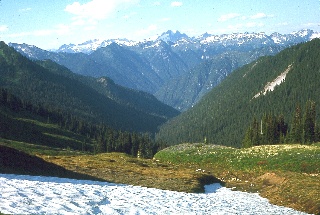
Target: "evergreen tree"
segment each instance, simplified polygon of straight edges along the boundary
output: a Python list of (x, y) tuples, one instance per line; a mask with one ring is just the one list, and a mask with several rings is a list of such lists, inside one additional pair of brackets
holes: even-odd
[(139, 157), (142, 158), (151, 158), (153, 155), (152, 151), (152, 146), (150, 136), (148, 133), (146, 133), (142, 135), (139, 147)]
[(108, 152), (112, 152), (114, 151), (113, 149), (113, 145), (115, 140), (114, 139), (114, 131), (112, 129), (108, 129), (107, 132), (106, 136), (107, 135), (106, 151)]
[(315, 130), (315, 140), (313, 141), (317, 142), (320, 142), (320, 128), (316, 123)]
[(279, 135), (279, 143), (284, 143), (285, 141), (286, 136), (288, 131), (288, 126), (286, 122), (285, 124), (284, 115), (282, 114), (280, 114), (277, 119), (277, 128)]
[(302, 123), (301, 108), (299, 104), (298, 104), (295, 109), (295, 114), (294, 112), (293, 120), (291, 124), (290, 137), (290, 142), (293, 143), (301, 143), (302, 141), (302, 134), (303, 130)]
[(259, 127), (260, 123), (257, 120), (255, 116), (252, 123), (252, 134), (253, 136), (252, 141), (253, 145), (255, 145), (256, 146), (261, 144), (261, 138), (260, 129), (260, 125)]
[(257, 117), (254, 117), (252, 122), (248, 129), (247, 130), (244, 139), (242, 143), (242, 147), (246, 148), (254, 146), (259, 145), (261, 144), (261, 140), (260, 127), (258, 122), (256, 118)]
[(276, 121), (274, 115), (270, 113), (266, 115), (265, 130), (265, 144), (274, 144), (279, 142), (279, 133), (277, 127)]
[(131, 154), (132, 156), (137, 157), (139, 149), (139, 139), (137, 133), (133, 133), (132, 136), (132, 141)]
[(304, 115), (303, 120), (303, 143), (310, 143), (314, 142), (315, 138), (315, 123), (316, 115), (315, 106), (315, 102), (310, 100), (309, 99), (306, 103)]
[(104, 139), (102, 134), (99, 134), (97, 138), (97, 147), (96, 152), (98, 153), (102, 153), (106, 152), (106, 143)]
[(251, 126), (249, 126), (245, 134), (245, 136), (242, 142), (242, 148), (248, 148), (253, 146), (253, 130)]
[(7, 98), (8, 94), (7, 90), (3, 89), (1, 89), (0, 94), (0, 104), (5, 105), (7, 104)]

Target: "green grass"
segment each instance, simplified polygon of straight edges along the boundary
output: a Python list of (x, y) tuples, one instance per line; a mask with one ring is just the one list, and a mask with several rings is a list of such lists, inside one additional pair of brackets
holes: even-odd
[(320, 148), (319, 144), (309, 145), (271, 145), (261, 146), (243, 149), (238, 149), (221, 146), (198, 144), (181, 144), (183, 145), (174, 146), (158, 152), (155, 156), (156, 159), (177, 164), (185, 163), (200, 164), (211, 164), (224, 166), (225, 168), (244, 171), (260, 170), (267, 171), (279, 170), (282, 171), (289, 171), (301, 173), (316, 174), (320, 172)]
[(80, 151), (69, 149), (71, 148), (64, 148), (64, 149), (34, 144), (29, 143), (25, 142), (10, 140), (0, 138), (0, 145), (1, 145), (13, 148), (24, 152), (31, 155), (35, 155), (54, 156), (70, 156), (75, 155), (88, 154), (88, 153)]
[[(23, 145), (27, 145), (27, 148), (31, 148), (41, 152), (42, 149), (46, 151), (65, 151), (65, 149), (70, 149), (80, 151), (85, 150), (92, 151), (94, 142), (93, 140), (85, 136), (74, 133), (61, 128), (57, 124), (47, 123), (48, 120), (40, 117), (34, 116), (24, 112), (15, 113), (11, 111), (4, 109), (0, 111), (0, 137), (4, 140), (11, 140), (9, 141), (3, 141), (7, 144), (12, 144), (12, 147), (18, 147), (24, 151)], [(31, 151), (27, 149), (29, 153)], [(39, 147), (35, 146), (38, 145)]]

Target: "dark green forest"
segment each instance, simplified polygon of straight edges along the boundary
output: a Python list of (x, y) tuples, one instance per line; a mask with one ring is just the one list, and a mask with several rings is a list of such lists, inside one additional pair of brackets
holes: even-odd
[(296, 143), (309, 144), (320, 141), (320, 128), (318, 124), (316, 124), (316, 105), (314, 101), (308, 100), (304, 106), (305, 110), (302, 110), (300, 104), (297, 105), (295, 110), (292, 116), (290, 123), (286, 122), (282, 114), (276, 116), (272, 113), (264, 114), (260, 120), (254, 117), (250, 125), (246, 131), (245, 136), (242, 143), (242, 147), (249, 147), (261, 145), (271, 144), (292, 143)]
[[(284, 50), (275, 56), (263, 57), (235, 71), (225, 79), (211, 91), (196, 105), (191, 109), (170, 120), (161, 127), (156, 139), (161, 140), (169, 144), (176, 144), (184, 142), (203, 142), (205, 138), (208, 143), (237, 147), (241, 147), (246, 132), (255, 117), (259, 122), (268, 112), (275, 116), (283, 116), (288, 126), (288, 133), (290, 134), (294, 128), (292, 122), (292, 117), (298, 104), (302, 105), (302, 110), (306, 110), (304, 106), (309, 100), (319, 104), (320, 84), (320, 39), (314, 39), (312, 41), (294, 46)], [(259, 92), (263, 91), (265, 86), (274, 80), (282, 73), (287, 70), (289, 70), (284, 81), (273, 90), (259, 96), (255, 97)], [(319, 117), (315, 115), (315, 124), (319, 124)], [(315, 106), (315, 112), (320, 113), (319, 105)]]
[[(135, 156), (150, 158), (161, 148), (166, 146), (157, 144), (149, 133), (128, 132), (114, 129), (103, 124), (94, 124), (86, 122), (72, 115), (53, 109), (49, 110), (40, 105), (33, 105), (32, 103), (21, 100), (6, 90), (0, 87), (0, 137), (6, 139), (53, 147), (63, 149), (68, 148), (75, 150), (92, 153), (113, 152), (123, 152)], [(53, 138), (56, 136), (69, 136), (70, 140), (64, 140)], [(79, 141), (73, 141), (70, 139), (76, 139)], [(38, 125), (43, 123), (43, 126)]]

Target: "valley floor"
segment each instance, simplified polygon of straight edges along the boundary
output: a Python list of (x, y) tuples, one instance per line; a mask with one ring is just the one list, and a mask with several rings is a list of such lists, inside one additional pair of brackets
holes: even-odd
[(270, 204), (267, 199), (261, 197), (257, 194), (253, 194), (236, 191), (223, 187), (219, 184), (214, 184), (205, 186), (205, 193), (201, 194), (179, 192), (128, 185), (110, 183), (84, 180), (79, 180), (51, 177), (33, 176), (5, 174), (0, 174), (0, 212), (7, 214), (255, 214), (259, 215), (268, 214), (305, 214), (292, 209)]

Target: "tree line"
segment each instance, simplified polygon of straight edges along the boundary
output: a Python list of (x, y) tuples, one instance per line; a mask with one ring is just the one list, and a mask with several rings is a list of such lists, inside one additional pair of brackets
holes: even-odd
[(301, 105), (297, 104), (290, 124), (286, 123), (283, 114), (277, 116), (272, 113), (267, 113), (263, 115), (261, 120), (259, 120), (254, 116), (252, 121), (250, 125), (246, 131), (245, 136), (242, 142), (242, 147), (250, 147), (254, 146), (270, 144), (289, 143), (294, 143), (309, 144), (320, 141), (320, 126), (316, 122), (316, 103), (312, 100), (308, 100), (305, 105), (304, 110), (302, 110)]
[[(96, 153), (113, 152), (123, 152), (137, 157), (146, 158), (151, 158), (159, 150), (166, 147), (164, 144), (155, 142), (153, 136), (149, 133), (128, 132), (114, 129), (104, 124), (93, 124), (64, 111), (53, 109), (49, 107), (45, 107), (39, 104), (35, 104), (22, 100), (6, 90), (8, 89), (0, 88), (0, 107), (4, 107), (16, 113), (30, 113), (41, 117), (47, 123), (58, 125), (61, 129), (67, 130), (85, 137), (83, 143), (77, 146), (77, 149), (84, 151)], [(6, 131), (8, 126), (4, 126), (7, 118), (3, 117), (0, 123), (0, 134), (11, 131)]]

